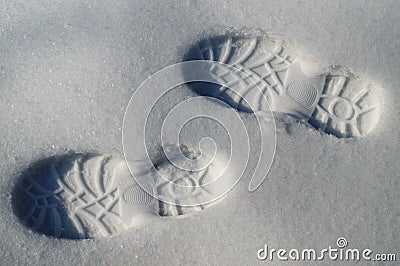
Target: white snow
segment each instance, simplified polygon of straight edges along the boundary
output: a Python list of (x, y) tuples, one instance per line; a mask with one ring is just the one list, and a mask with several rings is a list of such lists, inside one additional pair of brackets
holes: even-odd
[[(3, 1), (0, 5), (0, 230), (0, 264), (75, 265), (165, 264), (173, 265), (194, 263), (204, 265), (216, 264), (247, 265), (260, 263), (256, 252), (266, 244), (275, 248), (323, 248), (335, 244), (338, 237), (346, 237), (351, 248), (369, 248), (377, 252), (396, 253), (400, 247), (399, 171), (400, 115), (398, 82), (400, 70), (400, 30), (398, 26), (400, 7), (399, 1), (262, 1), (258, 0), (206, 1), (72, 1)], [(147, 77), (166, 66), (182, 61), (187, 50), (205, 36), (223, 34), (229, 31), (250, 32), (263, 31), (279, 35), (303, 53), (312, 55), (322, 66), (343, 65), (383, 88), (383, 104), (380, 122), (370, 134), (361, 139), (339, 139), (284, 117), (277, 117), (277, 151), (270, 173), (260, 188), (251, 194), (247, 190), (250, 176), (245, 176), (236, 187), (214, 206), (188, 216), (162, 217), (153, 223), (106, 238), (78, 241), (58, 239), (42, 236), (23, 227), (14, 214), (11, 198), (13, 187), (20, 174), (27, 166), (44, 157), (63, 154), (71, 150), (82, 152), (91, 151), (122, 156), (121, 134), (124, 111), (133, 92)]]

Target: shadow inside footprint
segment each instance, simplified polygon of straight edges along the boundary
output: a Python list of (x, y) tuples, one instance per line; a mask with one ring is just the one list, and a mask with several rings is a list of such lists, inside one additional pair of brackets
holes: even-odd
[(15, 213), (20, 219), (24, 225), (33, 230), (46, 235), (61, 238), (76, 239), (102, 237), (110, 235), (120, 231), (131, 225), (134, 215), (152, 212), (153, 198), (142, 190), (131, 177), (125, 165), (124, 160), (116, 157), (93, 154), (76, 154), (53, 157), (42, 160), (27, 169), (16, 185), (12, 194), (13, 205)]
[[(203, 60), (212, 61), (230, 64), (237, 59), (238, 52), (235, 48), (242, 48), (237, 46), (232, 47), (232, 39), (226, 36), (222, 35), (203, 39), (190, 47), (184, 57), (184, 61)], [(235, 80), (228, 80), (231, 78), (215, 75), (215, 83), (205, 82), (197, 81), (199, 82), (190, 82), (189, 86), (193, 91), (202, 96), (214, 97), (215, 98), (223, 101), (231, 107), (243, 112), (252, 112), (251, 108), (243, 101), (243, 98), (234, 91), (227, 87), (219, 84), (226, 84), (237, 85), (232, 83)], [(237, 77), (240, 78), (246, 79), (246, 77)], [(235, 38), (235, 40), (240, 40), (240, 38)], [(209, 72), (213, 74), (211, 68)]]
[[(72, 167), (72, 162), (75, 157), (67, 156), (63, 157), (54, 157), (43, 159), (27, 169), (21, 177), (14, 189), (12, 195), (14, 211), (18, 218), (28, 227), (40, 233), (51, 236), (75, 239), (84, 238), (81, 231), (77, 225), (81, 223), (78, 218), (71, 217), (68, 210), (69, 206), (67, 206), (61, 194), (63, 193), (60, 182), (64, 182), (58, 175), (65, 176), (68, 169)], [(59, 162), (64, 162), (63, 167), (59, 167)]]

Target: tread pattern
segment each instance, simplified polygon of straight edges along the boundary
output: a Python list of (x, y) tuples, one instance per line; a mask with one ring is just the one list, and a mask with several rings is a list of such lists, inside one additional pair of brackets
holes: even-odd
[(18, 183), (14, 192), (14, 203), (17, 214), (26, 226), (43, 234), (60, 238), (81, 239), (108, 236), (126, 229), (131, 221), (124, 218), (130, 212), (122, 209), (124, 203), (133, 206), (147, 206), (151, 204), (152, 198), (131, 181), (129, 176), (124, 176), (123, 182), (117, 183), (124, 167), (124, 160), (115, 157), (91, 154), (75, 154), (70, 156), (52, 159), (33, 168)]
[(361, 84), (350, 85), (350, 79), (344, 76), (336, 75), (328, 75), (326, 78), (324, 89), (317, 105), (309, 120), (310, 124), (317, 128), (320, 128), (324, 131), (340, 137), (360, 137), (369, 133), (375, 126), (379, 118), (380, 107), (377, 96), (365, 85)]
[[(207, 39), (195, 46), (188, 59), (193, 60), (208, 60), (220, 62), (234, 67), (233, 69), (220, 67), (217, 69), (210, 69), (210, 72), (214, 74), (216, 80), (226, 84), (230, 87), (234, 87), (242, 96), (251, 94), (256, 85), (269, 101), (270, 104), (273, 103), (274, 98), (282, 94), (284, 90), (284, 79), (288, 68), (292, 65), (294, 58), (286, 53), (282, 46), (278, 43), (270, 41), (266, 43), (267, 39), (257, 38), (223, 37), (218, 38)], [(244, 111), (254, 111), (254, 108), (249, 108), (248, 104), (244, 102), (242, 97), (233, 92), (227, 87), (215, 85), (216, 87), (207, 86), (213, 91), (209, 95), (225, 101), (234, 108)], [(264, 109), (263, 102), (260, 98), (255, 95), (251, 104), (258, 111)]]
[[(223, 64), (211, 67), (210, 72), (215, 77), (216, 81), (226, 84), (239, 93), (237, 94), (227, 87), (208, 84), (194, 87), (197, 92), (202, 95), (212, 96), (224, 101), (234, 108), (246, 112), (256, 112), (270, 109), (265, 104), (262, 95), (266, 97), (273, 112), (285, 113), (302, 119), (306, 118), (311, 125), (318, 129), (341, 138), (356, 137), (362, 137), (369, 133), (378, 124), (380, 113), (380, 97), (370, 84), (342, 74), (338, 75), (330, 73), (325, 75), (309, 74), (304, 74), (302, 66), (306, 64), (287, 48), (274, 41), (260, 37), (220, 36), (204, 40), (195, 45), (189, 53), (188, 60), (210, 60), (227, 64), (235, 68), (228, 67)], [(256, 92), (256, 85), (261, 88), (262, 94)], [(243, 96), (250, 100), (252, 102), (244, 102)]]

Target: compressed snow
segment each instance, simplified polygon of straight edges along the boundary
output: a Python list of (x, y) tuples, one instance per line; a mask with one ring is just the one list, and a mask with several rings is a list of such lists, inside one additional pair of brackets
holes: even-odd
[[(400, 117), (398, 81), (400, 70), (400, 33), (398, 25), (400, 6), (397, 1), (243, 1), (121, 1), (100, 3), (96, 1), (3, 1), (0, 5), (0, 148), (0, 217), (0, 264), (55, 264), (59, 265), (88, 264), (104, 265), (117, 264), (258, 264), (257, 251), (266, 244), (274, 248), (323, 248), (335, 244), (338, 237), (346, 237), (350, 247), (371, 249), (377, 252), (394, 253), (400, 249), (399, 169)], [(42, 236), (23, 227), (14, 214), (11, 195), (18, 177), (29, 165), (42, 158), (64, 154), (68, 151), (86, 152), (91, 151), (122, 156), (121, 134), (124, 111), (133, 92), (147, 77), (164, 67), (183, 60), (188, 49), (205, 37), (233, 31), (247, 32), (271, 32), (282, 37), (305, 54), (311, 54), (322, 66), (344, 65), (382, 88), (383, 102), (380, 122), (368, 136), (360, 139), (339, 139), (285, 117), (278, 117), (276, 156), (267, 180), (253, 194), (247, 191), (250, 176), (245, 176), (232, 192), (211, 208), (186, 216), (160, 218), (153, 223), (102, 239), (77, 241), (63, 240)]]

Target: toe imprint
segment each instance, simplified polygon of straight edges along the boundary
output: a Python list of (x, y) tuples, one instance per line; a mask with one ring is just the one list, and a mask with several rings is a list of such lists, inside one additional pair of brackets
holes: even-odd
[(252, 106), (256, 106), (257, 110), (249, 110), (249, 106), (245, 103), (241, 101), (241, 97), (225, 87), (217, 86), (206, 86), (202, 85), (194, 89), (202, 94), (210, 95), (225, 101), (233, 107), (243, 111), (256, 111), (263, 110), (262, 102), (255, 93), (253, 98), (248, 94), (252, 95), (252, 89), (257, 85), (271, 103), (269, 104), (273, 104), (275, 98), (283, 93), (284, 89), (284, 81), (287, 71), (293, 62), (294, 57), (286, 53), (281, 44), (265, 38), (231, 37), (225, 36), (221, 36), (201, 41), (198, 45), (195, 45), (189, 53), (187, 59), (190, 60), (210, 60), (224, 63), (235, 67), (214, 73), (217, 81), (221, 80), (230, 87), (234, 86), (241, 96), (247, 94), (247, 100), (252, 98)]

